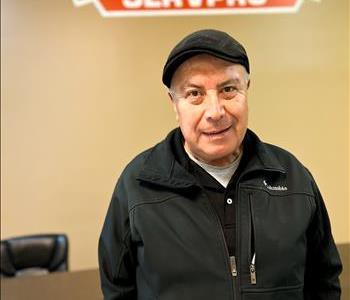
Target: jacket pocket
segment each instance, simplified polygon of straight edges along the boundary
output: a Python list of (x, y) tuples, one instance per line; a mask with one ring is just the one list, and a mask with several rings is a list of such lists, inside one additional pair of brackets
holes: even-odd
[(253, 190), (242, 194), (245, 200), (241, 202), (240, 218), (241, 231), (240, 254), (242, 259), (239, 264), (240, 268), (242, 289), (247, 290), (285, 288), (296, 286), (303, 284), (304, 278), (305, 257), (306, 251), (306, 239), (305, 234), (309, 220), (309, 203), (308, 196), (300, 194), (290, 193), (271, 194), (265, 191), (259, 190)]

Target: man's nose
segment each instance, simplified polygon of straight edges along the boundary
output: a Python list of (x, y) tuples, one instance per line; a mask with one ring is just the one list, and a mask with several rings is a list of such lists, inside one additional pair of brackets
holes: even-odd
[(220, 120), (224, 115), (225, 111), (223, 105), (218, 96), (216, 90), (209, 90), (211, 91), (207, 91), (206, 100), (207, 103), (206, 108), (205, 115), (207, 119), (207, 120), (216, 121)]

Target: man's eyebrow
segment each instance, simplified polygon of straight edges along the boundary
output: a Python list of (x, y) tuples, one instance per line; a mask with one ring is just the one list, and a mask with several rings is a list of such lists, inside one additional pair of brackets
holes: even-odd
[(229, 79), (223, 82), (218, 84), (217, 87), (219, 87), (219, 88), (229, 84), (241, 84), (241, 80), (238, 78), (231, 78), (233, 79)]
[(182, 89), (191, 88), (195, 88), (202, 89), (203, 87), (202, 85), (194, 84), (196, 83), (187, 82), (185, 83), (181, 86)]
[[(222, 82), (218, 84), (217, 83), (217, 88), (220, 88), (226, 85), (231, 84), (241, 84), (242, 82), (240, 78), (236, 77), (237, 78), (231, 78)], [(185, 83), (180, 86), (180, 90), (182, 90), (190, 88), (194, 88), (203, 89), (203, 86), (198, 84), (193, 83), (188, 81), (185, 82)]]

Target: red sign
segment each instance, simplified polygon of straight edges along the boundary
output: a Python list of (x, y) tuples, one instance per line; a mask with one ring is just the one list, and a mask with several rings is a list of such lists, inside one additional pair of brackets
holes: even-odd
[(198, 15), (221, 14), (241, 14), (264, 13), (290, 13), (298, 11), (303, 0), (72, 0), (76, 6), (80, 6), (93, 3), (102, 16), (109, 17), (135, 16), (176, 15)]

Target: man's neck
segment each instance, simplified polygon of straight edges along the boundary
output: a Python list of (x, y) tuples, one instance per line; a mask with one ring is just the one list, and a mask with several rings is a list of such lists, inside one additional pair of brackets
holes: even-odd
[(229, 155), (222, 158), (211, 160), (210, 161), (202, 159), (202, 158), (192, 152), (189, 148), (187, 143), (185, 141), (184, 146), (184, 148), (186, 152), (190, 157), (193, 160), (197, 160), (197, 161), (210, 166), (217, 167), (221, 168), (228, 167), (235, 163), (236, 160), (240, 157), (241, 157), (242, 151), (242, 147), (241, 147), (235, 152)]

